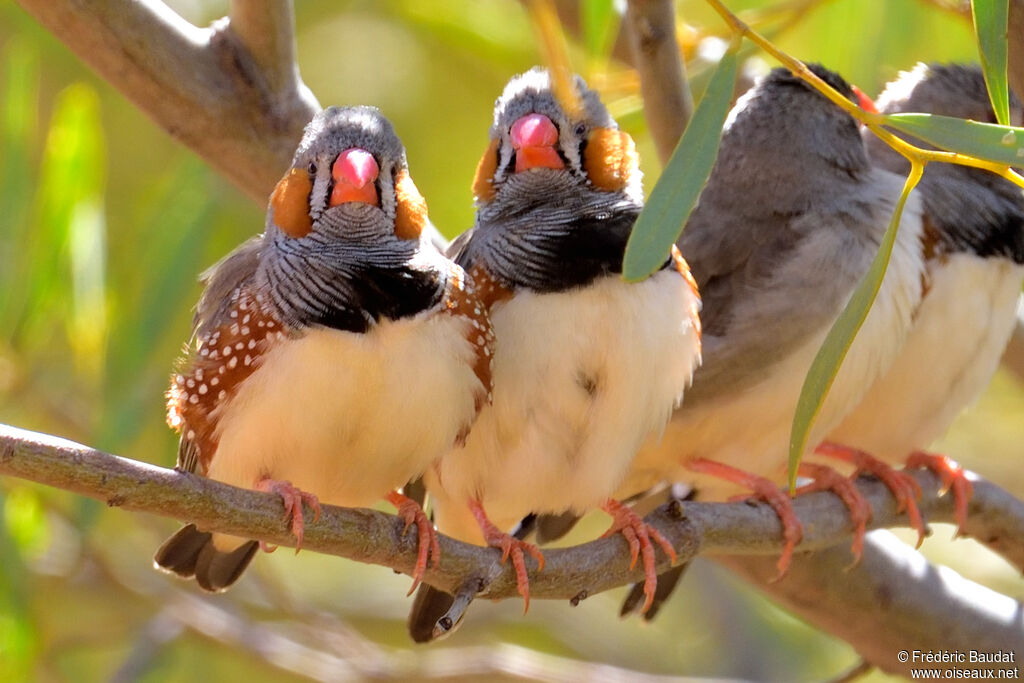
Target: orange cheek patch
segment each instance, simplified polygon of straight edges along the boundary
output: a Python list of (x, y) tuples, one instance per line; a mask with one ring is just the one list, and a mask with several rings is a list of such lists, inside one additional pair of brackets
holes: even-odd
[(274, 222), (288, 237), (297, 238), (305, 236), (312, 230), (312, 220), (309, 214), (309, 199), (312, 188), (312, 182), (305, 170), (292, 168), (277, 185), (272, 193), (270, 203), (274, 213)]
[(427, 223), (427, 206), (425, 201), (406, 170), (398, 173), (395, 187), (396, 195), (396, 211), (395, 234), (402, 239), (418, 239)]
[(495, 192), (493, 185), (494, 175), (497, 169), (498, 159), (499, 139), (494, 139), (478, 164), (472, 187), (474, 197), (479, 200), (488, 201), (493, 199)]
[(606, 128), (599, 128), (594, 130), (588, 140), (584, 153), (584, 169), (593, 185), (605, 191), (619, 191), (625, 188), (629, 179), (638, 167), (638, 157), (634, 143), (630, 135), (622, 131)]

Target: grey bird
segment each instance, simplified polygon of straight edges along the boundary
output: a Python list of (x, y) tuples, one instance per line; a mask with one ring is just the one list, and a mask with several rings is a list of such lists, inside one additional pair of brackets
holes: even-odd
[[(640, 283), (626, 283), (621, 276), (622, 254), (642, 204), (641, 177), (632, 140), (617, 125), (596, 95), (578, 76), (573, 83), (576, 103), (558, 102), (547, 71), (538, 68), (512, 78), (496, 103), (489, 147), (479, 167), (474, 185), (477, 207), (475, 226), (453, 245), (456, 262), (468, 271), (490, 311), (496, 336), (493, 406), (485, 407), (463, 447), (456, 448), (424, 476), (439, 530), (463, 540), (500, 547), (515, 563), (520, 593), (529, 598), (524, 552), (541, 559), (536, 548), (507, 533), (528, 513), (582, 513), (600, 507), (615, 518), (609, 533), (622, 532), (630, 542), (634, 560), (641, 554), (648, 579), (645, 592), (654, 595), (654, 543), (673, 556), (672, 546), (613, 496), (643, 439), (660, 430), (683, 394), (700, 355), (699, 300), (685, 264), (675, 252), (658, 272)], [(417, 641), (435, 637), (443, 603), (422, 596), (436, 591), (424, 586), (410, 617), (410, 630)]]
[[(923, 205), (926, 295), (915, 316), (912, 329), (890, 370), (874, 384), (859, 405), (828, 437), (831, 442), (869, 454), (884, 464), (901, 463), (912, 454), (910, 463), (932, 467), (954, 491), (960, 532), (966, 520), (970, 485), (954, 461), (920, 452), (947, 430), (954, 418), (982, 392), (991, 379), (1012, 332), (1024, 275), (1024, 195), (1019, 187), (989, 171), (960, 165), (930, 162), (916, 190)], [(919, 64), (890, 83), (875, 103), (881, 113), (921, 112), (995, 123), (981, 68), (970, 65)], [(910, 172), (905, 158), (867, 130), (864, 135), (874, 164), (901, 174)], [(1021, 103), (1011, 98), (1011, 118), (1014, 125), (1021, 125)]]
[[(872, 165), (855, 119), (787, 70), (774, 69), (738, 101), (726, 121), (718, 160), (678, 244), (691, 265), (702, 295), (705, 338), (704, 361), (681, 409), (675, 413), (660, 443), (649, 443), (638, 455), (625, 488), (631, 495), (663, 480), (693, 482), (700, 498), (719, 499), (736, 489), (722, 488), (723, 481), (749, 488), (774, 506), (783, 520), (787, 543), (778, 568), (784, 573), (801, 532), (788, 497), (778, 489), (784, 478), (792, 417), (804, 377), (825, 336), (874, 258), (904, 182), (899, 175)], [(907, 202), (889, 268), (875, 303), (838, 374), (807, 443), (818, 444), (857, 404), (865, 392), (892, 362), (908, 332), (923, 294), (924, 256), (920, 247), (923, 228), (918, 200)], [(811, 70), (855, 103), (855, 92), (839, 75), (813, 64)]]
[[(1024, 274), (1024, 198), (1020, 188), (988, 171), (938, 162), (929, 164), (911, 199), (920, 203), (921, 298), (893, 359), (847, 415), (827, 432), (827, 452), (855, 460), (858, 467), (883, 477), (902, 501), (913, 523), (924, 530), (914, 500), (913, 486), (890, 467), (903, 462), (930, 467), (943, 477), (953, 492), (961, 530), (965, 521), (970, 486), (957, 465), (946, 458), (919, 452), (947, 429), (954, 417), (984, 389), (993, 373), (1010, 335)], [(875, 105), (881, 113), (913, 111), (995, 122), (981, 71), (977, 66), (920, 64), (888, 85)], [(874, 167), (904, 176), (909, 172), (909, 161), (865, 128), (861, 131)], [(720, 311), (705, 289), (705, 321), (712, 321)], [(678, 569), (673, 576), (659, 576), (659, 591), (663, 596), (678, 579)], [(696, 376), (688, 401), (706, 385), (703, 368)], [(634, 608), (641, 596), (635, 587), (624, 607), (624, 613)], [(703, 260), (690, 253), (690, 261), (699, 280), (703, 271)], [(1010, 117), (1020, 125), (1021, 105), (1013, 98)], [(710, 342), (705, 353), (706, 366), (713, 366), (716, 356)], [(660, 603), (644, 615), (651, 619)], [(671, 445), (681, 450), (688, 448), (678, 441)], [(857, 519), (862, 531), (866, 518)]]
[[(421, 578), (431, 554), (438, 561), (437, 538), (421, 507), (395, 490), (433, 464), (465, 436), (489, 396), (493, 337), (487, 315), (464, 272), (428, 242), (426, 205), (410, 177), (404, 149), (388, 120), (371, 107), (330, 108), (318, 113), (307, 127), (292, 164), (270, 198), (264, 234), (245, 243), (206, 274), (206, 289), (198, 304), (189, 351), (168, 392), (168, 423), (181, 433), (177, 468), (238, 486), (279, 493), (297, 546), (301, 546), (305, 521), (303, 503), (319, 513), (319, 502), (359, 507), (385, 497), (397, 507), (407, 526), (417, 524), (419, 551), (413, 587)], [(235, 583), (259, 547), (255, 541), (214, 533), (189, 524), (163, 544), (154, 557), (157, 567), (195, 581), (205, 590), (220, 591)]]

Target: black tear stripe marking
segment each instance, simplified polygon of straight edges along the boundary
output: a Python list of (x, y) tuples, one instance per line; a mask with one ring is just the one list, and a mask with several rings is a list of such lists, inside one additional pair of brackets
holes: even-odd
[(353, 274), (352, 280), (347, 286), (350, 297), (344, 304), (336, 303), (310, 314), (309, 323), (349, 332), (364, 333), (383, 318), (393, 320), (414, 316), (439, 304), (444, 294), (446, 283), (445, 277), (436, 271), (412, 269), (407, 267), (393, 268), (369, 267)]

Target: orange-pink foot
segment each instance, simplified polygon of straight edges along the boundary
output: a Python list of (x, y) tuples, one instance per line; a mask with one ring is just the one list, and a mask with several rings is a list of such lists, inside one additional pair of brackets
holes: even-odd
[(658, 530), (648, 524), (630, 508), (615, 500), (609, 499), (600, 507), (614, 518), (612, 526), (603, 534), (602, 538), (621, 532), (628, 542), (631, 553), (631, 570), (635, 567), (639, 557), (642, 553), (645, 577), (643, 591), (646, 598), (641, 610), (641, 614), (645, 614), (653, 603), (657, 586), (657, 572), (655, 566), (655, 552), (651, 539), (659, 544), (675, 565), (677, 558), (674, 548)]
[(511, 557), (517, 580), (517, 590), (524, 600), (524, 614), (529, 610), (529, 581), (525, 565), (525, 558), (524, 553), (531, 555), (538, 563), (538, 572), (544, 568), (544, 557), (537, 546), (520, 540), (500, 530), (489, 520), (479, 500), (471, 500), (468, 505), (484, 535), (485, 542), (491, 547), (500, 548), (502, 552), (501, 562), (505, 563), (507, 559)]
[(753, 497), (769, 504), (777, 514), (782, 525), (784, 547), (777, 563), (778, 573), (775, 580), (781, 579), (789, 569), (795, 547), (802, 539), (802, 526), (793, 509), (791, 500), (788, 495), (770, 480), (740, 470), (727, 465), (702, 458), (686, 461), (685, 466), (690, 470), (707, 474), (732, 482), (750, 490)]
[(851, 548), (854, 558), (851, 568), (860, 562), (863, 553), (864, 539), (866, 532), (866, 525), (872, 517), (872, 509), (851, 479), (843, 476), (831, 467), (814, 463), (800, 463), (799, 475), (815, 480), (796, 489), (797, 495), (819, 491), (832, 491), (842, 500), (849, 510), (851, 521), (854, 527), (854, 537)]
[[(319, 501), (315, 495), (302, 491), (295, 487), (288, 481), (280, 481), (267, 478), (257, 482), (255, 489), (266, 492), (275, 493), (281, 497), (285, 511), (284, 520), (290, 523), (290, 530), (296, 540), (296, 554), (301, 549), (304, 533), (305, 521), (303, 511), (303, 503), (307, 504), (314, 512), (314, 521), (320, 518), (321, 511)], [(261, 542), (261, 548), (267, 552), (273, 552), (277, 547)]]
[(418, 553), (413, 575), (413, 583), (407, 595), (412, 595), (422, 580), (426, 570), (428, 560), (432, 555), (434, 567), (438, 569), (440, 560), (440, 547), (436, 531), (419, 504), (412, 499), (396, 491), (391, 491), (385, 498), (396, 507), (399, 515), (405, 522), (403, 537), (412, 524), (416, 524), (418, 539)]
[(824, 442), (816, 448), (817, 453), (825, 455), (853, 464), (856, 469), (854, 476), (864, 473), (874, 475), (888, 487), (897, 500), (897, 511), (906, 511), (911, 527), (917, 530), (918, 534), (917, 548), (921, 545), (926, 534), (925, 526), (916, 502), (921, 496), (920, 486), (914, 478), (905, 472), (898, 470), (860, 450), (829, 442)]
[(957, 462), (945, 456), (919, 452), (915, 452), (908, 458), (906, 463), (907, 467), (924, 467), (934, 472), (943, 480), (945, 488), (953, 495), (955, 519), (958, 525), (957, 536), (964, 535), (968, 512), (968, 505), (973, 495), (973, 486)]

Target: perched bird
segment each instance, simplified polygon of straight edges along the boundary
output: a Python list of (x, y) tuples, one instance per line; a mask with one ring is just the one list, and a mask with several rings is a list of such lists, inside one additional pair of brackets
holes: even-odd
[[(818, 451), (854, 462), (859, 471), (868, 471), (884, 479), (905, 507), (912, 523), (923, 533), (923, 523), (915, 506), (916, 482), (890, 466), (902, 462), (930, 467), (942, 475), (955, 496), (959, 526), (963, 529), (971, 486), (953, 461), (919, 452), (945, 431), (954, 418), (987, 384), (1008, 341), (1024, 274), (1024, 198), (1019, 187), (987, 171), (959, 165), (931, 162), (911, 197), (901, 230), (909, 229), (917, 254), (911, 259), (894, 256), (888, 277), (920, 277), (920, 295), (910, 288), (909, 300), (918, 299), (908, 325), (890, 337), (874, 335), (866, 325), (853, 349), (876, 343), (892, 358), (838, 423), (829, 417), (825, 444)], [(995, 122), (982, 74), (976, 66), (919, 65), (890, 84), (874, 105), (862, 98), (862, 106), (875, 106), (882, 113), (914, 111)], [(692, 451), (694, 433), (684, 430), (687, 410), (700, 411), (703, 394), (719, 357), (717, 322), (729, 310), (720, 308), (712, 286), (705, 284), (704, 319), (708, 330), (704, 367), (695, 375), (694, 386), (661, 447), (684, 453)], [(865, 128), (861, 131), (873, 167), (905, 177), (910, 169), (906, 159)], [(708, 273), (706, 257), (694, 248), (687, 253), (699, 282), (704, 283)], [(791, 322), (814, 296), (793, 297), (784, 319)], [(775, 446), (773, 459), (763, 463), (774, 469), (776, 485), (783, 458), (780, 444)], [(870, 511), (861, 511), (853, 516), (861, 538)], [(891, 290), (883, 288), (875, 307), (891, 306)], [(641, 593), (636, 586), (624, 611), (638, 604)], [(688, 227), (681, 244), (686, 249), (697, 236)], [(677, 575), (659, 580), (659, 594), (668, 589)], [(1019, 125), (1022, 107), (1014, 99), (1011, 116)], [(808, 167), (806, 179), (822, 178), (820, 167)], [(822, 471), (810, 461), (803, 471), (814, 476)], [(844, 255), (822, 256), (821, 267)], [(838, 197), (838, 188), (822, 192), (823, 197)], [(843, 136), (849, 146), (856, 144), (850, 131)], [(647, 451), (638, 461), (651, 462), (653, 453)], [(914, 204), (920, 204), (920, 215), (915, 218)], [(882, 217), (892, 208), (886, 203)], [(851, 355), (845, 365), (857, 362)], [(853, 548), (859, 553), (860, 539)]]
[[(915, 191), (923, 204), (924, 299), (914, 317), (913, 326), (894, 363), (874, 384), (854, 411), (828, 435), (828, 451), (854, 459), (859, 466), (886, 477), (890, 464), (901, 463), (910, 456), (908, 464), (929, 466), (942, 476), (956, 498), (957, 520), (962, 533), (971, 486), (955, 462), (919, 451), (944, 433), (956, 416), (982, 392), (993, 375), (1013, 329), (1016, 308), (1024, 277), (1024, 195), (1018, 186), (986, 170), (945, 163), (929, 163)], [(920, 112), (995, 123), (982, 71), (978, 66), (919, 64), (889, 84), (875, 104), (881, 113)], [(910, 162), (866, 129), (864, 135), (874, 164), (905, 176)], [(1015, 125), (1021, 125), (1021, 104), (1013, 97), (1010, 112)]]
[[(659, 271), (640, 283), (625, 283), (620, 274), (625, 245), (642, 204), (641, 176), (632, 139), (618, 127), (597, 96), (579, 77), (573, 81), (575, 103), (558, 102), (547, 71), (536, 68), (512, 79), (496, 103), (489, 147), (478, 168), (474, 186), (477, 208), (475, 226), (454, 244), (455, 260), (468, 271), (491, 313), (496, 339), (493, 405), (485, 407), (464, 445), (455, 449), (424, 475), (439, 530), (456, 538), (498, 547), (515, 563), (520, 593), (529, 600), (524, 552), (542, 560), (537, 548), (507, 534), (528, 513), (584, 512), (600, 507), (615, 518), (609, 533), (621, 531), (629, 541), (635, 559), (642, 553), (650, 594), (655, 580), (653, 539), (671, 556), (673, 548), (652, 528), (611, 497), (627, 471), (634, 454), (647, 435), (659, 432), (683, 394), (700, 355), (699, 298), (684, 261), (676, 252)], [(413, 612), (409, 626), (417, 639), (429, 639), (436, 615)]]
[[(691, 265), (703, 298), (704, 359), (681, 408), (673, 416), (660, 443), (649, 442), (640, 452), (620, 495), (632, 495), (662, 481), (694, 483), (699, 499), (718, 500), (737, 490), (726, 482), (749, 490), (775, 507), (783, 523), (786, 545), (778, 564), (782, 575), (803, 532), (783, 489), (791, 425), (801, 385), (817, 350), (875, 256), (903, 184), (903, 177), (872, 165), (855, 119), (786, 69), (775, 69), (739, 99), (726, 121), (717, 162), (678, 243)], [(906, 204), (891, 261), (876, 301), (842, 365), (807, 443), (818, 444), (859, 402), (873, 382), (884, 373), (901, 350), (925, 291), (924, 227), (919, 201), (912, 196)], [(812, 487), (836, 488), (858, 519), (867, 513), (849, 481), (832, 470), (807, 463), (801, 472), (818, 480)], [(812, 71), (856, 104), (858, 95), (840, 76), (815, 64)]]
[[(364, 507), (383, 497), (396, 506), (407, 525), (417, 525), (419, 548), (414, 587), (424, 573), (429, 555), (439, 558), (436, 534), (419, 506), (394, 490), (429, 467), (466, 436), (479, 410), (489, 399), (493, 337), (486, 312), (463, 271), (432, 246), (423, 230), (428, 224), (426, 205), (410, 177), (403, 146), (387, 119), (371, 107), (330, 108), (318, 113), (307, 127), (292, 164), (270, 199), (264, 234), (247, 242), (211, 270), (194, 319), (193, 344), (168, 392), (168, 422), (181, 433), (177, 468), (235, 485), (279, 493), (298, 546), (303, 542), (303, 502), (319, 513), (319, 503)], [(205, 590), (224, 590), (237, 580), (257, 549), (257, 542), (206, 531), (189, 524), (165, 542), (154, 557), (158, 567), (195, 580)]]

